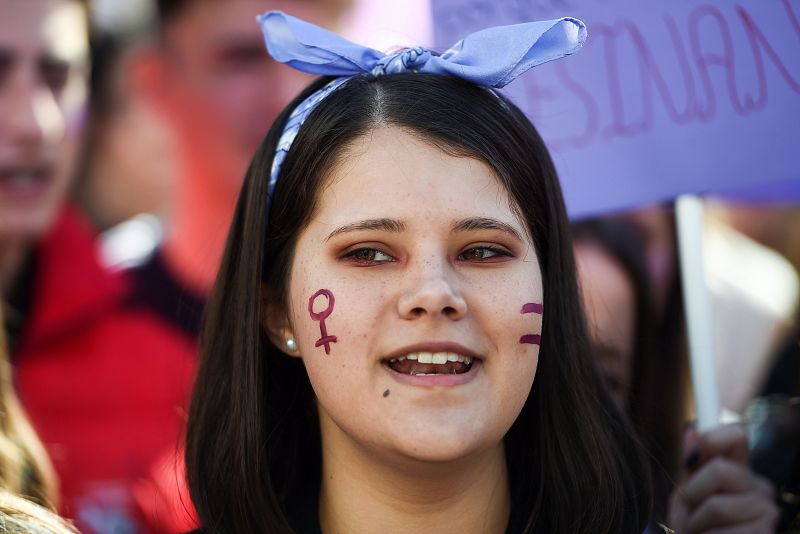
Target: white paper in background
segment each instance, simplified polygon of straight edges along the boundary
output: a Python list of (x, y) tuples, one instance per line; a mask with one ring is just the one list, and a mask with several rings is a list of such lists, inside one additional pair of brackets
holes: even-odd
[(712, 301), (712, 311), (714, 319), (714, 348), (721, 406), (731, 411), (741, 413), (762, 384), (766, 372), (774, 362), (770, 359), (785, 341), (794, 324), (793, 319), (797, 310), (800, 285), (796, 271), (783, 256), (751, 239), (712, 217), (705, 216), (705, 275)]

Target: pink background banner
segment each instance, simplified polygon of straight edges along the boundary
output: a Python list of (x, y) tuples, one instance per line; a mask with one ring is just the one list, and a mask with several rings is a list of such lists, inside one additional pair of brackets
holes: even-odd
[[(550, 148), (560, 174), (571, 216), (575, 218), (666, 200), (682, 193), (758, 191), (760, 186), (800, 182), (800, 0), (741, 0), (737, 2), (622, 0), (432, 0), (436, 48), (443, 50), (465, 35), (488, 26), (571, 15), (587, 23), (589, 37), (583, 50), (574, 56), (535, 68), (508, 87), (505, 91), (532, 119)], [(781, 189), (798, 192), (798, 186)]]

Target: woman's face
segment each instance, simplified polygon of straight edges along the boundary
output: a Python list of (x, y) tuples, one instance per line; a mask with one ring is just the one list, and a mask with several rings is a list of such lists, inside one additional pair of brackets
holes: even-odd
[(397, 127), (380, 127), (354, 143), (328, 178), (309, 226), (300, 233), (291, 272), (288, 319), (317, 398), (325, 446), (343, 439), (388, 457), (434, 461), (454, 460), (499, 445), (528, 397), (537, 366), (542, 320), (543, 289), (537, 256), (525, 227), (511, 209), (508, 195), (488, 165), (475, 159), (451, 156)]
[(88, 35), (83, 10), (78, 2), (58, 0), (29, 0), (24, 2), (0, 2), (0, 243), (28, 242), (38, 238), (47, 231), (68, 189), (69, 179), (80, 142), (80, 130), (87, 87)]
[(622, 412), (627, 412), (632, 376), (635, 347), (636, 309), (635, 288), (630, 278), (620, 264), (600, 246), (590, 243), (577, 242), (574, 249), (583, 302), (591, 336), (593, 352), (597, 357), (613, 399)]

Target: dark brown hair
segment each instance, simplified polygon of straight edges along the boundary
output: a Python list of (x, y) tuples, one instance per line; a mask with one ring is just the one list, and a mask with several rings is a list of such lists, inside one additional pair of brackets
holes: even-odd
[(313, 393), (301, 361), (285, 356), (267, 339), (262, 328), (261, 283), (272, 289), (272, 297), (285, 304), (288, 275), (297, 238), (310, 219), (327, 172), (351, 143), (380, 124), (402, 128), (451, 154), (485, 160), (508, 191), (515, 210), (527, 226), (539, 256), (545, 290), (542, 341), (535, 387), (505, 439), (512, 507), (511, 529), (521, 532), (641, 533), (648, 519), (651, 493), (647, 467), (636, 439), (605, 391), (590, 354), (577, 288), (571, 238), (558, 180), (547, 150), (533, 126), (513, 104), (489, 90), (450, 77), (419, 74), (398, 74), (375, 78), (367, 75), (355, 77), (331, 94), (314, 110), (300, 131), (284, 163), (267, 220), (266, 189), (276, 142), (290, 110), (327, 80), (317, 80), (285, 110), (273, 126), (253, 160), (240, 197), (217, 282), (208, 309), (202, 344), (202, 357), (188, 424), (186, 464), (189, 488), (198, 513), (208, 533), (293, 532), (294, 511), (317, 501), (320, 475), (320, 439)]
[(635, 323), (630, 387), (626, 398), (629, 418), (648, 451), (653, 474), (654, 496), (654, 520), (666, 521), (669, 496), (675, 486), (679, 468), (683, 414), (682, 409), (685, 392), (680, 354), (673, 349), (665, 351), (680, 342), (673, 340), (666, 344), (659, 336), (659, 325), (646, 264), (646, 244), (644, 232), (631, 221), (614, 217), (582, 221), (571, 226), (576, 243), (592, 243), (600, 247), (625, 273), (633, 287), (635, 301), (634, 317)]

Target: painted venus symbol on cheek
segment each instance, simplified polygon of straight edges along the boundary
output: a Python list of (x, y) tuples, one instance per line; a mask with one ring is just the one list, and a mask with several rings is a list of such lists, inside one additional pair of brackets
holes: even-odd
[[(521, 313), (524, 314), (533, 313), (541, 315), (543, 312), (543, 305), (539, 303), (527, 303), (522, 306)], [(537, 334), (522, 335), (519, 341), (522, 344), (529, 344), (540, 345), (541, 341), (541, 336)]]
[[(320, 322), (320, 339), (315, 342), (315, 347), (319, 347), (324, 345), (325, 354), (330, 354), (330, 344), (337, 342), (337, 337), (332, 335), (328, 335), (325, 319), (332, 313), (335, 300), (332, 292), (326, 289), (320, 289), (309, 298), (308, 305), (308, 310), (312, 320)], [(314, 312), (314, 303), (319, 296), (325, 296), (328, 304), (326, 309), (319, 313)]]

